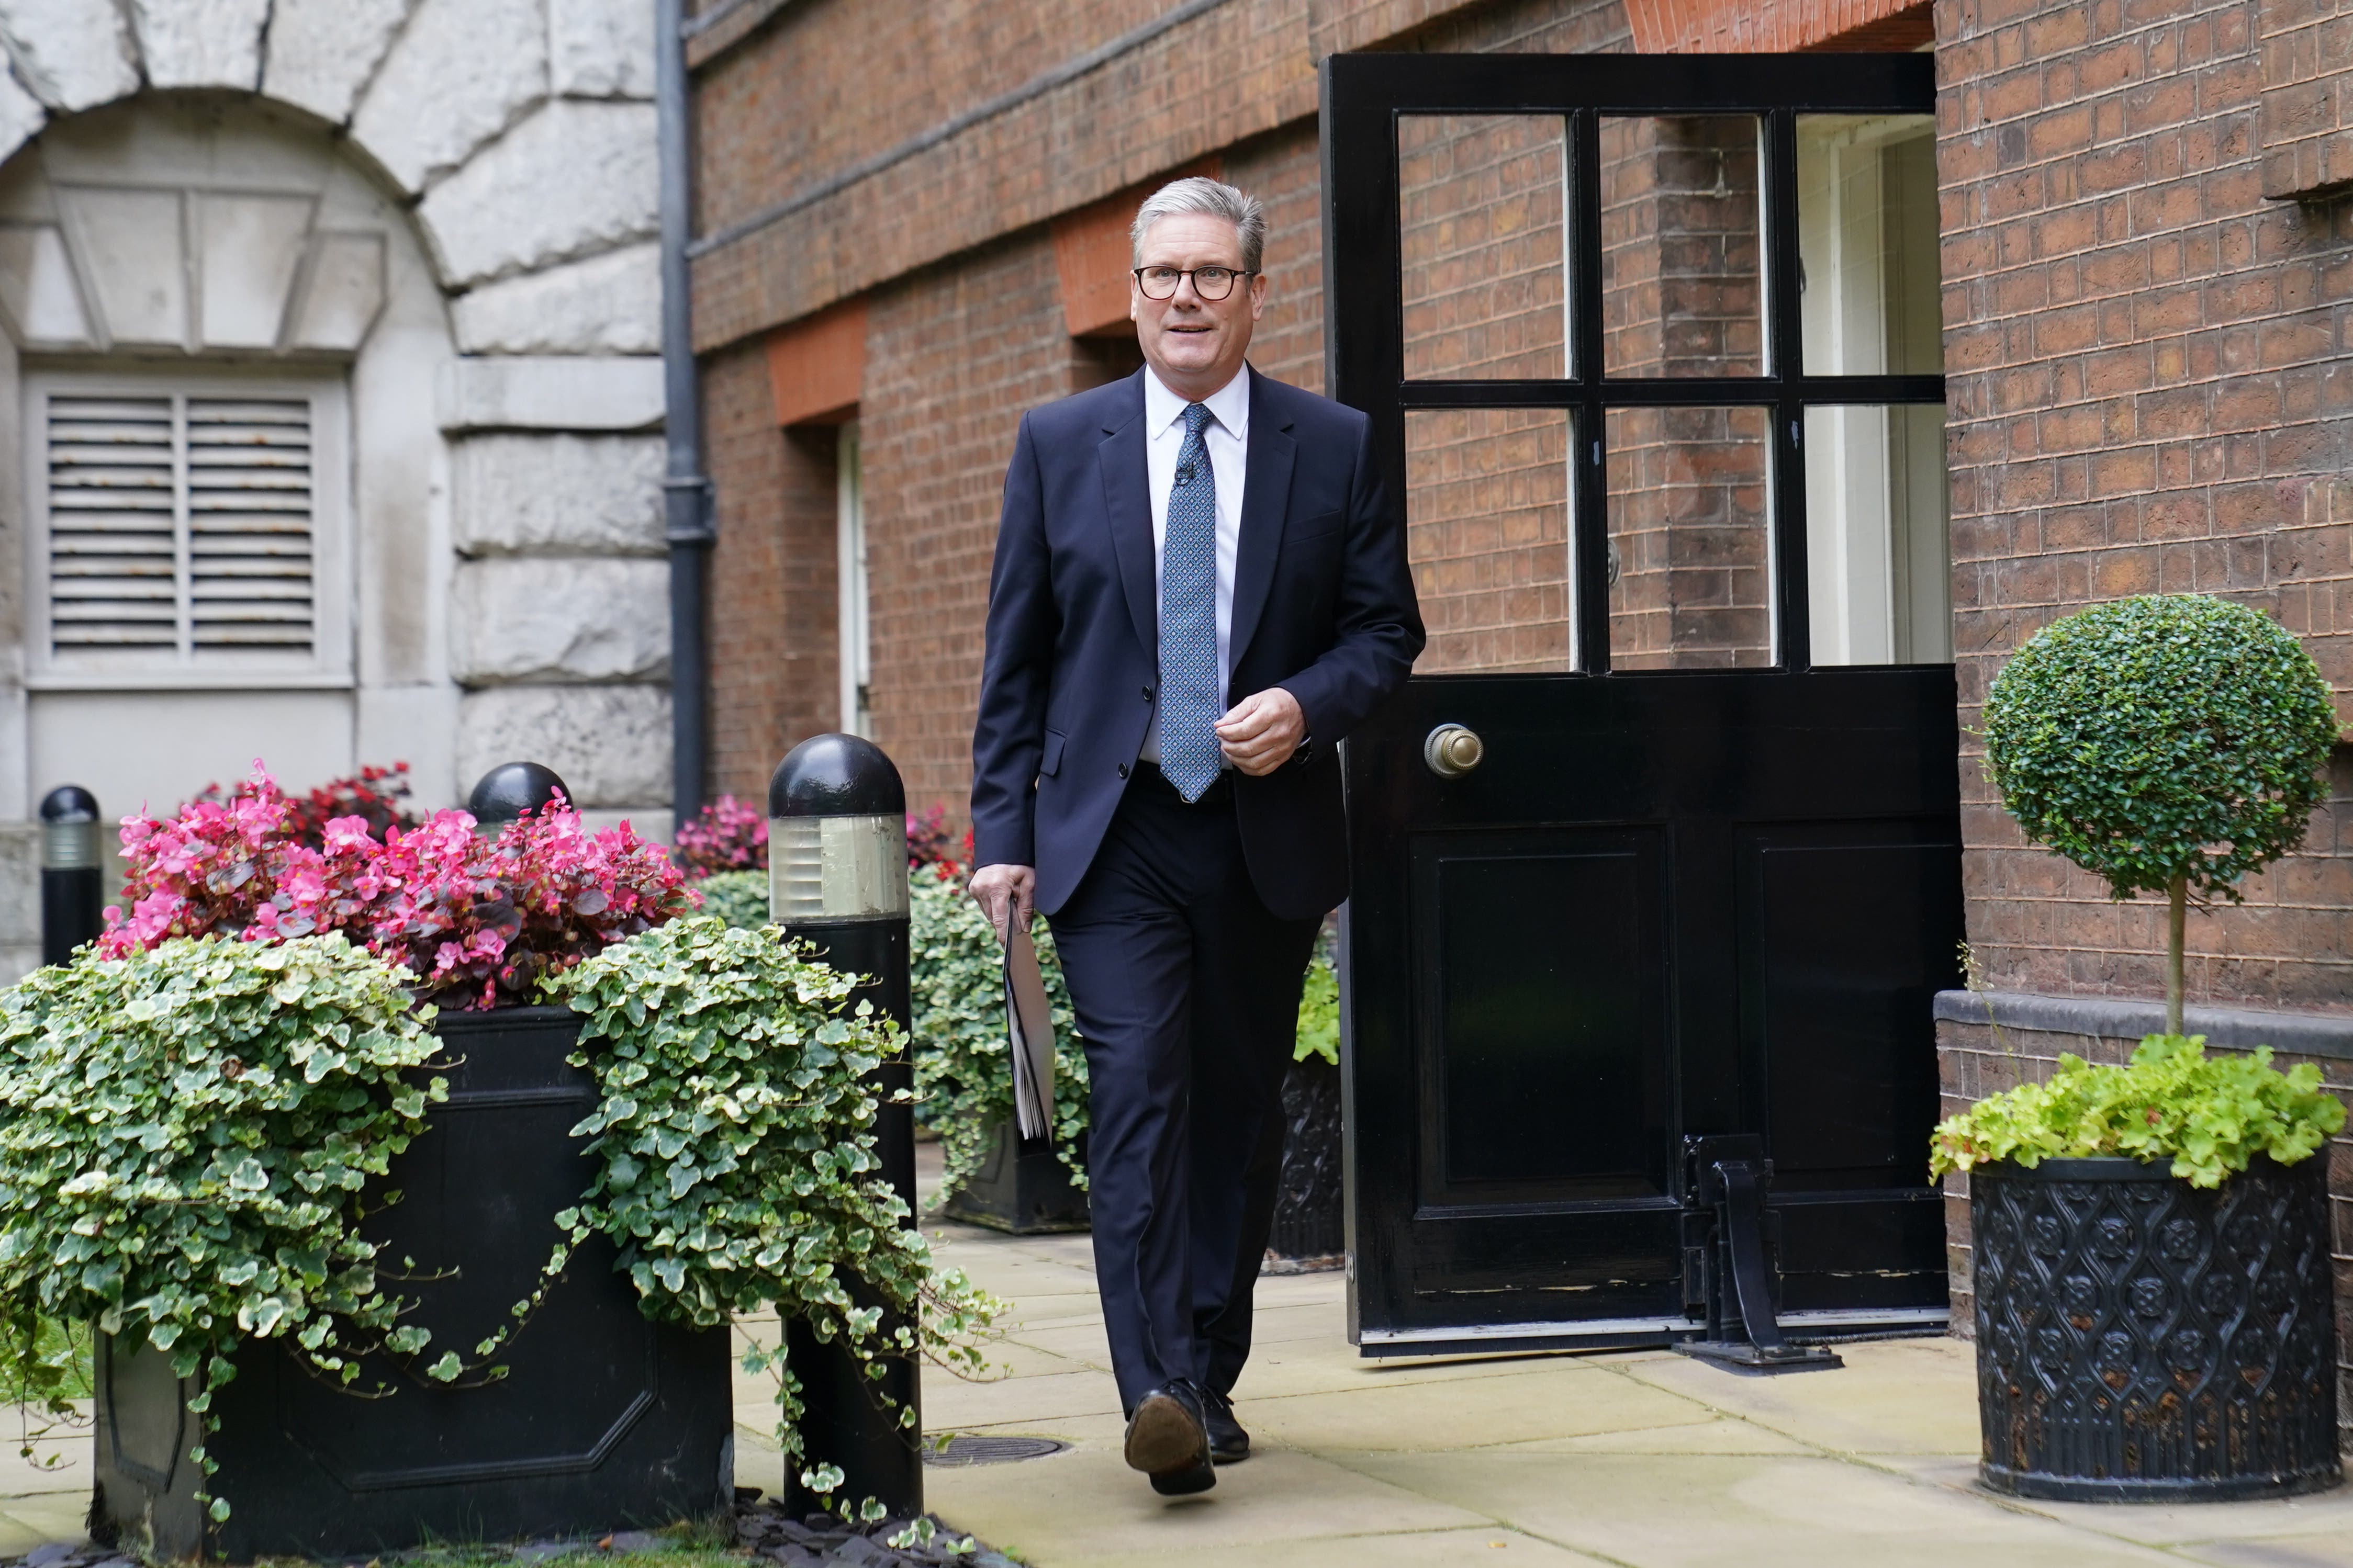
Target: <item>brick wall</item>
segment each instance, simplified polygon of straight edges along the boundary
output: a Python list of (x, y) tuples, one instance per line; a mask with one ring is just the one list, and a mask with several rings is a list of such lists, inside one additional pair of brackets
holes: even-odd
[(942, 804), (959, 816), (967, 804), (972, 732), (982, 652), (988, 573), (1001, 507), (1003, 477), (1021, 415), (1030, 407), (1068, 395), (1090, 373), (1088, 361), (1065, 331), (1050, 238), (1042, 226), (947, 268), (927, 270), (876, 295), (871, 307), (866, 388), (860, 420), (868, 536), (875, 738), (901, 767), (912, 807)]
[[(2061, 1054), (2070, 1052), (2094, 1062), (2121, 1062), (2130, 1055), (2134, 1041), (1940, 1019), (1937, 1026), (1941, 1116), (1952, 1116), (1981, 1099), (2023, 1082), (2048, 1080)], [(2353, 1127), (2328, 1148), (2333, 1264), (2338, 1301), (2337, 1352), (2340, 1445), (2353, 1451), (2353, 1317), (2343, 1307), (2353, 1296)], [(1945, 1178), (1946, 1232), (1952, 1304), (1951, 1332), (1960, 1338), (1974, 1338), (1973, 1253), (1967, 1175), (1956, 1173)], [(2328, 1089), (2342, 1098), (2353, 1098), (2353, 1062), (2337, 1057), (2304, 1057), (2283, 1052), (2274, 1056), (2283, 1069), (2306, 1060), (2319, 1068)]]
[[(2097, 882), (2021, 840), (1983, 775), (1975, 726), (1986, 688), (2008, 654), (2042, 625), (2084, 604), (2148, 591), (2219, 593), (2273, 613), (2301, 637), (2341, 696), (2353, 691), (2353, 509), (2337, 475), (2348, 460), (2346, 303), (2353, 295), (2353, 206), (2265, 201), (2257, 123), (2263, 71), (2252, 5), (2188, 0), (1940, 0), (1936, 9), (1944, 310), (1968, 932), (1994, 987), (2063, 994), (2160, 995), (2163, 923), (2158, 902), (2110, 903)], [(2348, 770), (2340, 752), (2336, 796), (2298, 856), (2247, 884), (2245, 908), (2222, 907), (2189, 925), (2190, 999), (2320, 1012), (2353, 1012), (2353, 844), (2344, 830)]]
[[(1611, 566), (1609, 644), (1612, 668), (1653, 669), (1755, 667), (1771, 664), (1768, 414), (1756, 407), (1618, 408), (1608, 416), (1605, 444)], [(1760, 374), (1764, 369), (1757, 121), (1740, 116), (1606, 119), (1600, 126), (1603, 369), (1609, 375), (1668, 378)]]
[(710, 567), (712, 790), (763, 803), (770, 773), (793, 743), (838, 723), (836, 432), (828, 428), (779, 430), (766, 358), (756, 343), (709, 356), (703, 363), (707, 457), (718, 496), (717, 539)]

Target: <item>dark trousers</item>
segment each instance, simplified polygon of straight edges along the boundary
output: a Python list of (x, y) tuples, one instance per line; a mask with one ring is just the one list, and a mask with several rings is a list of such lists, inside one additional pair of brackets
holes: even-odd
[(1292, 1056), (1302, 984), (1320, 921), (1279, 920), (1257, 898), (1244, 861), (1227, 778), (1189, 806), (1150, 764), (1140, 764), (1092, 864), (1072, 897), (1050, 922), (1087, 1054), (1091, 1081), (1090, 1203), (1098, 1285), (1123, 1405), (1130, 1411), (1148, 1389), (1180, 1375), (1229, 1393), (1249, 1354), (1252, 1293), (1271, 1226), (1282, 1147), (1282, 1081)]

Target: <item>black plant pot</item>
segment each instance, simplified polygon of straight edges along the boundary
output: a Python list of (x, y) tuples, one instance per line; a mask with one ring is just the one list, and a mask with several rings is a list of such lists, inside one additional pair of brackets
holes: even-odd
[(2294, 1494), (2334, 1487), (2343, 1479), (2337, 1447), (2332, 1286), (2325, 1156), (2284, 1168), (2265, 1158), (2211, 1192), (2171, 1176), (2168, 1166), (2119, 1158), (2046, 1160), (2031, 1171), (2006, 1163), (1972, 1172), (1970, 1190), (1983, 1482), (1991, 1489), (2025, 1497), (2094, 1501), (2223, 1500)]
[(1338, 1068), (1317, 1057), (1291, 1064), (1282, 1091), (1286, 1131), (1280, 1186), (1270, 1246), (1271, 1268), (1285, 1271), (1337, 1267), (1345, 1254), (1344, 1183), (1340, 1077)]
[(1016, 1235), (1086, 1231), (1090, 1223), (1087, 1193), (1073, 1184), (1069, 1171), (1048, 1139), (1022, 1140), (1013, 1123), (1004, 1122), (992, 1129), (984, 1158), (971, 1178), (944, 1201), (940, 1212), (946, 1216)]
[[(539, 1312), (500, 1358), (511, 1374), (487, 1387), (459, 1389), (405, 1382), (390, 1398), (357, 1400), (309, 1375), (274, 1342), (251, 1342), (237, 1356), (237, 1376), (216, 1396), (211, 1491), (233, 1507), (226, 1524), (206, 1527), (196, 1506), (195, 1423), (164, 1358), (145, 1347), (132, 1354), (100, 1342), (92, 1533), (165, 1560), (208, 1554), (238, 1563), (262, 1554), (358, 1559), (428, 1543), (580, 1536), (712, 1515), (733, 1505), (732, 1388), (727, 1333), (651, 1322), (601, 1235), (583, 1245)], [(427, 1361), (452, 1347), (466, 1357), (529, 1291), (557, 1238), (552, 1215), (577, 1202), (592, 1173), (572, 1129), (597, 1102), (591, 1075), (565, 1064), (581, 1020), (564, 1007), (441, 1015), (450, 1099), (430, 1110), (430, 1129), (394, 1162), (388, 1184), (406, 1196), (364, 1226), (396, 1268), (413, 1256), (420, 1272), (455, 1275), (408, 1288), (434, 1337)]]

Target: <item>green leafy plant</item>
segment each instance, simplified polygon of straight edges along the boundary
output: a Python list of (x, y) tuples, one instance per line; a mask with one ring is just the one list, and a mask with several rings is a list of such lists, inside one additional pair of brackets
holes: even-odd
[(2181, 1033), (2185, 910), (2191, 898), (2240, 900), (2239, 881), (2294, 848), (2323, 789), (2320, 773), (2339, 733), (2328, 685), (2294, 636), (2254, 610), (2204, 595), (2146, 595), (2094, 606), (2047, 625), (2009, 660), (1989, 691), (1983, 722), (1991, 777), (2026, 835), (2106, 880), (2115, 899), (2158, 891), (2169, 898), (2167, 1033)]
[(771, 922), (769, 874), (764, 870), (728, 870), (708, 875), (688, 885), (691, 890), (702, 894), (702, 912), (714, 915), (734, 929), (758, 930)]
[(1321, 937), (1304, 979), (1299, 1010), (1293, 1059), (1303, 1062), (1313, 1057), (1336, 1067), (1339, 1059), (1340, 1015), (1336, 974), (1333, 958), (1331, 934), (1328, 928)]
[(2094, 1065), (2064, 1054), (2048, 1081), (2021, 1084), (1937, 1125), (1931, 1137), (1931, 1164), (1936, 1175), (2005, 1160), (2031, 1169), (2048, 1157), (2125, 1156), (2148, 1162), (2169, 1158), (2171, 1173), (2200, 1187), (2216, 1188), (2229, 1174), (2243, 1172), (2259, 1152), (2287, 1165), (2317, 1152), (2346, 1121), (2344, 1104), (2324, 1090), (2318, 1068), (2302, 1063), (2284, 1072), (2272, 1066), (2269, 1047), (2247, 1055), (2205, 1056), (2203, 1037), (2153, 1035), (2144, 1038), (2126, 1065)]
[[(353, 1385), (370, 1352), (405, 1370), (427, 1345), (429, 1331), (399, 1321), (403, 1301), (385, 1289), (376, 1247), (360, 1234), (365, 1202), (392, 1203), (398, 1194), (367, 1191), (425, 1125), (426, 1107), (447, 1097), (442, 1079), (417, 1079), (438, 1046), (405, 987), (413, 978), (333, 933), (269, 944), (183, 937), (117, 959), (43, 969), (0, 995), (0, 1287), (16, 1381), (54, 1396), (70, 1375), (43, 1322), (94, 1322), (100, 1331), (170, 1356), (176, 1376), (204, 1378), (191, 1408), (203, 1419), (241, 1341), (281, 1342), (305, 1368), (338, 1385)], [(227, 1517), (227, 1499), (206, 1498), (213, 1518)]]
[[(586, 1020), (575, 1061), (597, 1077), (600, 1108), (578, 1127), (599, 1167), (582, 1205), (556, 1215), (576, 1242), (593, 1226), (614, 1237), (647, 1313), (710, 1328), (765, 1309), (808, 1324), (821, 1342), (840, 1341), (879, 1377), (881, 1359), (923, 1354), (953, 1371), (977, 1373), (985, 1366), (976, 1342), (998, 1305), (955, 1270), (938, 1268), (874, 1155), (875, 1068), (900, 1052), (904, 1037), (865, 1003), (848, 1005), (857, 977), (839, 973), (768, 932), (736, 930), (709, 914), (676, 920), (601, 953), (549, 983)], [(802, 1407), (801, 1384), (780, 1347), (746, 1352), (744, 1367), (776, 1377), (780, 1442), (810, 1490), (829, 1494), (842, 1483), (839, 1468), (803, 1449), (795, 1424)], [(913, 1443), (916, 1411), (899, 1412)], [(881, 1504), (864, 1499), (863, 1515), (880, 1518)]]
[[(953, 866), (932, 865), (913, 871), (910, 881), (913, 990), (913, 1076), (919, 1117), (940, 1135), (945, 1163), (945, 1194), (959, 1190), (978, 1169), (1001, 1125), (1013, 1120), (1014, 1108), (1001, 950), (996, 935)], [(1088, 1072), (1070, 997), (1050, 933), (1041, 922), (1034, 933), (1055, 1033), (1055, 1095), (1053, 1135), (1058, 1155), (1081, 1188), (1087, 1181), (1079, 1149), (1088, 1125)]]

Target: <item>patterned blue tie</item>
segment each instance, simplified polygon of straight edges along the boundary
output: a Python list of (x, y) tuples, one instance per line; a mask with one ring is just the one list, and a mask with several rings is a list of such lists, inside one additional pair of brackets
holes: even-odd
[(1167, 505), (1162, 558), (1159, 648), (1161, 683), (1159, 745), (1161, 771), (1188, 804), (1197, 801), (1216, 779), (1221, 764), (1221, 751), (1213, 727), (1223, 712), (1216, 632), (1216, 485), (1202, 434), (1212, 415), (1203, 404), (1192, 403), (1184, 409), (1185, 431)]

